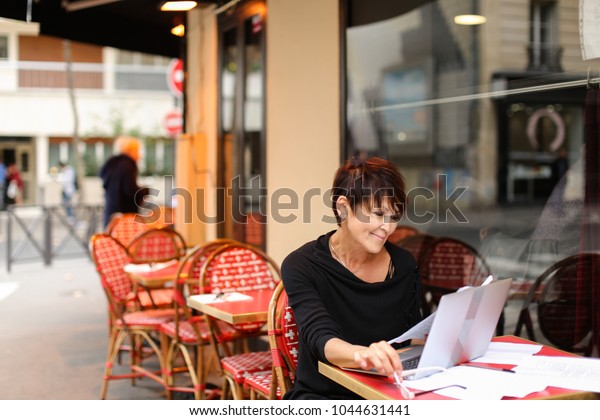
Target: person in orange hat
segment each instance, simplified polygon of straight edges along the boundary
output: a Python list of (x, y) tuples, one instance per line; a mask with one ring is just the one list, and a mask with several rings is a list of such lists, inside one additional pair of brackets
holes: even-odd
[(106, 227), (112, 215), (116, 213), (137, 213), (142, 207), (145, 195), (148, 195), (148, 189), (138, 185), (138, 169), (137, 162), (140, 156), (140, 141), (134, 137), (126, 136), (119, 136), (115, 142), (116, 149), (118, 153), (108, 159), (102, 167), (99, 174), (103, 182), (103, 187), (105, 191), (104, 226)]

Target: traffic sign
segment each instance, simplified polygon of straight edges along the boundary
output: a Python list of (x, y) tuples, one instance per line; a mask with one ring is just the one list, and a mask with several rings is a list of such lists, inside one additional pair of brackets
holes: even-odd
[(180, 59), (173, 59), (170, 63), (168, 68), (167, 77), (167, 82), (169, 89), (173, 95), (178, 97), (183, 94), (183, 84), (184, 78), (183, 61)]
[(164, 118), (164, 127), (168, 134), (173, 137), (181, 133), (183, 129), (183, 117), (181, 111), (177, 110), (172, 110), (167, 113)]

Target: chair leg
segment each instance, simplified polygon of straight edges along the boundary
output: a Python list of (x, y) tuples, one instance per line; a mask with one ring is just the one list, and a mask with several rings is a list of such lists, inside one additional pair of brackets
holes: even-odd
[(223, 383), (222, 387), (221, 400), (226, 400), (230, 394), (231, 393), (230, 388), (230, 384), (228, 379), (223, 376)]
[(165, 383), (165, 397), (168, 401), (172, 399), (171, 390), (170, 388), (172, 384), (172, 364), (169, 359), (172, 344), (169, 339), (166, 335), (161, 333), (160, 336), (160, 345), (164, 368), (161, 374)]
[(243, 384), (237, 384), (233, 378), (229, 377), (226, 378), (230, 381), (231, 390), (233, 395), (233, 399), (236, 400), (241, 400), (245, 399)]
[(120, 351), (121, 346), (127, 334), (123, 331), (113, 330), (109, 339), (109, 346), (107, 358), (103, 379), (100, 397), (103, 401), (106, 397), (108, 386), (108, 382), (111, 378), (112, 374), (112, 368), (115, 360)]
[(238, 385), (232, 377), (224, 375), (223, 389), (221, 397), (222, 400), (226, 399), (243, 400), (244, 398), (243, 385)]
[(514, 336), (520, 336), (523, 325), (525, 325), (527, 335), (530, 340), (535, 341), (535, 336), (533, 328), (533, 324), (532, 322), (530, 313), (528, 308), (525, 308), (520, 311), (516, 326)]
[(500, 315), (496, 328), (496, 334), (497, 336), (501, 336), (504, 335), (505, 318), (504, 309), (503, 309)]

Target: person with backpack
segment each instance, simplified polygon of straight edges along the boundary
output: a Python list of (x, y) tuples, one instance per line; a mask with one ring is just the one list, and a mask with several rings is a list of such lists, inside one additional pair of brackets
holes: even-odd
[(104, 223), (104, 227), (107, 226), (113, 214), (118, 213), (138, 213), (144, 203), (144, 198), (148, 193), (148, 188), (138, 185), (138, 175), (139, 173), (137, 163), (140, 157), (140, 149), (141, 143), (137, 138), (121, 135), (115, 140), (115, 146), (117, 153), (108, 159), (101, 168), (99, 173), (105, 193)]

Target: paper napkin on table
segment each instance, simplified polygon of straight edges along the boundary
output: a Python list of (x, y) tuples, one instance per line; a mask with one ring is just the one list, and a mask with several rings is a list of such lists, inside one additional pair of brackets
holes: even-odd
[(168, 261), (168, 262), (148, 264), (126, 264), (124, 267), (124, 271), (130, 273), (137, 273), (150, 272), (154, 271), (159, 270), (175, 263), (177, 261)]
[(229, 292), (231, 293), (215, 294), (206, 294), (196, 295), (190, 296), (190, 299), (202, 303), (207, 303), (228, 302), (248, 300), (252, 300), (252, 297), (241, 293), (235, 292)]

